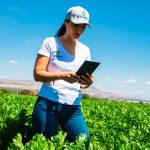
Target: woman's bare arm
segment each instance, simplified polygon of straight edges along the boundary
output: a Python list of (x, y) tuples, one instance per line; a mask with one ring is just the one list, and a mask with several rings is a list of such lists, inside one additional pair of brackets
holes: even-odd
[(53, 73), (47, 72), (47, 68), (49, 61), (50, 58), (46, 56), (44, 56), (40, 54), (38, 54), (36, 60), (34, 68), (34, 77), (35, 81), (45, 82), (49, 82), (62, 79), (63, 80), (68, 81), (66, 82), (72, 83), (77, 82), (79, 79), (79, 77), (72, 72), (61, 72)]

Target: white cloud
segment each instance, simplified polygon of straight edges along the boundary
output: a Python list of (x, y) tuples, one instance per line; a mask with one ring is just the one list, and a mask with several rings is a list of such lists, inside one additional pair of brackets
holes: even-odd
[(122, 83), (129, 84), (134, 84), (138, 82), (134, 79), (128, 79), (130, 80), (126, 80)]
[(146, 86), (147, 85), (150, 85), (150, 81), (145, 81)]
[(18, 63), (18, 62), (14, 60), (10, 60), (9, 63), (12, 64), (17, 65)]

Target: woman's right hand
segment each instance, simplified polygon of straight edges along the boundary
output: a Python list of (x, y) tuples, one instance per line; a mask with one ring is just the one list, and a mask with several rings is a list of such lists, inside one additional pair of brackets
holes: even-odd
[(62, 79), (67, 82), (72, 83), (78, 82), (80, 80), (80, 76), (77, 75), (73, 72), (63, 72), (61, 75)]

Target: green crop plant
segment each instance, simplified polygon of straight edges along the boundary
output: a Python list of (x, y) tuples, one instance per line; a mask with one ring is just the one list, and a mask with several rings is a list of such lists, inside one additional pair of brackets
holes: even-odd
[(145, 149), (146, 150), (150, 149), (150, 104), (137, 103), (119, 102), (100, 99), (96, 99), (96, 100), (88, 98), (82, 101), (82, 110), (89, 129), (90, 135), (90, 139), (87, 139), (83, 133), (78, 137), (74, 143), (71, 143), (66, 139), (67, 133), (66, 133), (60, 129), (58, 134), (50, 138), (52, 139), (47, 139), (41, 134), (32, 135), (31, 116), (36, 99), (37, 98), (33, 96), (5, 94), (0, 94), (0, 150), (6, 150), (4, 149), (15, 150), (51, 150), (101, 150), (141, 150)]

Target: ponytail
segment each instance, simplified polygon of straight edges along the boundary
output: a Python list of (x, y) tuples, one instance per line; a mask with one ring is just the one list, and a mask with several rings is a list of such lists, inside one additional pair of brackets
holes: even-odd
[(64, 35), (65, 31), (66, 33), (66, 28), (64, 24), (64, 22), (59, 29), (56, 34), (57, 37)]
[(57, 32), (55, 36), (59, 37), (60, 36), (64, 35), (66, 31), (66, 29), (65, 22), (69, 22), (71, 20), (65, 20), (65, 21), (61, 26)]

